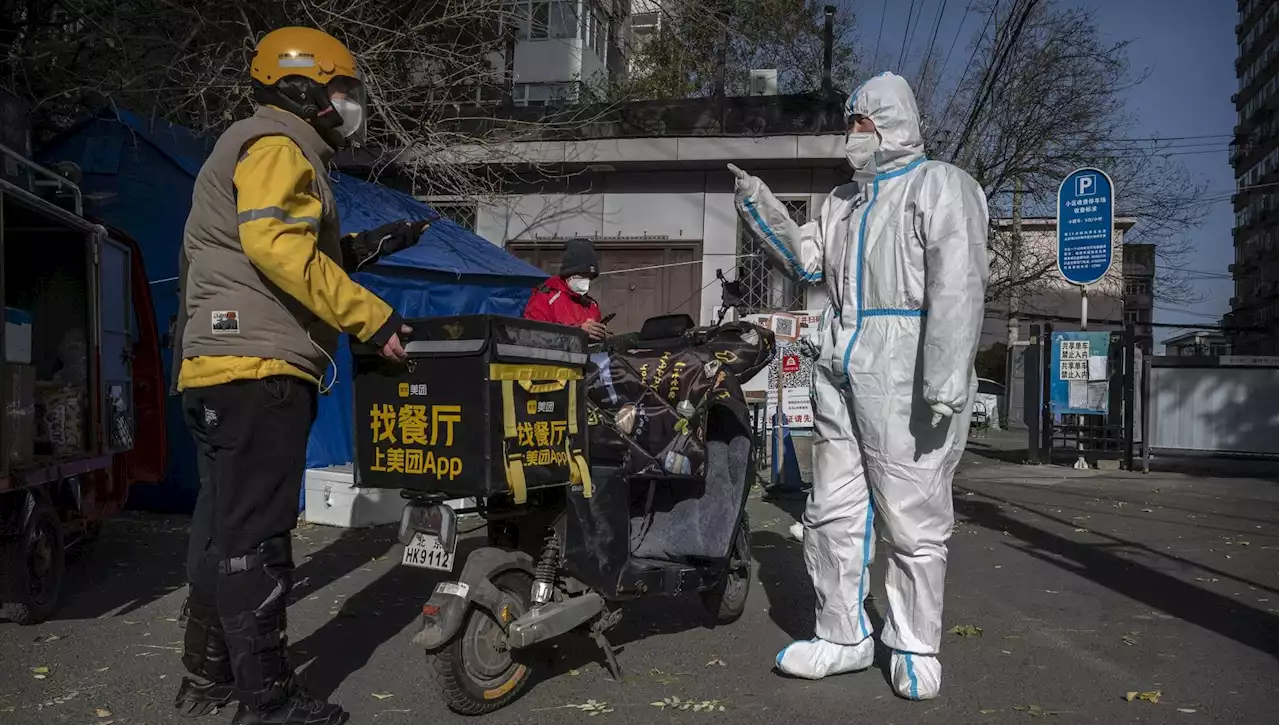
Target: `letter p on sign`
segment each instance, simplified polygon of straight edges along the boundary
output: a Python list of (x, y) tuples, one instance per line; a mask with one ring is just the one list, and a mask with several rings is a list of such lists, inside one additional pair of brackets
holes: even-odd
[(1092, 195), (1096, 189), (1096, 176), (1089, 174), (1078, 176), (1076, 182), (1076, 197), (1086, 197)]

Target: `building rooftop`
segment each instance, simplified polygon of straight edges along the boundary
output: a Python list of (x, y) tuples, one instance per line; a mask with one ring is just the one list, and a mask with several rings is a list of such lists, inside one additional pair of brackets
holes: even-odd
[(508, 133), (513, 141), (558, 141), (695, 136), (763, 136), (843, 133), (846, 128), (843, 109), (843, 96), (834, 92), (825, 99), (818, 93), (768, 96), (714, 97), (607, 103), (565, 108), (494, 106), (458, 106), (452, 114), (446, 113), (439, 123), (443, 130), (465, 136), (500, 138)]
[(1177, 335), (1163, 340), (1161, 344), (1167, 346), (1176, 346), (1185, 343), (1192, 343), (1207, 338), (1220, 341), (1225, 341), (1225, 337), (1222, 332), (1215, 330), (1196, 330)]

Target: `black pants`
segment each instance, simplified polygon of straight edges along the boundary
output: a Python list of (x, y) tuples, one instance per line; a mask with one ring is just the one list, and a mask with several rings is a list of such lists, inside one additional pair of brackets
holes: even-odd
[[(255, 707), (269, 706), (284, 695), (292, 674), (285, 651), (286, 606), (293, 575), (290, 532), (296, 527), (309, 431), (317, 411), (316, 387), (296, 377), (280, 376), (257, 381), (242, 381), (185, 391), (183, 401), (186, 422), (196, 442), (201, 480), (188, 554), (189, 614), (183, 661), (194, 674), (211, 680), (234, 681), (238, 698)], [(219, 640), (224, 642), (230, 666), (217, 667)]]

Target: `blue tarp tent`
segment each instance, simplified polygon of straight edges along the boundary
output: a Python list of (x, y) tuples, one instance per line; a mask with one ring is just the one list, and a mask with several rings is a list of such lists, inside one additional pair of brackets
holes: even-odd
[[(80, 166), (86, 211), (134, 238), (139, 243), (152, 289), (156, 320), (162, 335), (177, 309), (177, 262), (194, 180), (213, 142), (180, 127), (140, 118), (125, 110), (110, 110), (85, 119), (42, 148), (39, 159), (46, 164), (69, 160)], [(382, 297), (406, 318), (475, 313), (519, 315), (532, 287), (547, 275), (451, 221), (436, 218), (417, 245), (397, 253), (356, 276), (359, 282)], [(198, 487), (194, 446), (183, 422), (177, 397), (168, 403), (169, 469), (163, 484), (133, 487), (129, 505), (154, 510), (186, 513), (193, 507)], [(403, 218), (435, 218), (435, 212), (406, 194), (339, 173), (332, 182), (345, 232), (360, 231)], [(351, 366), (345, 342), (337, 355), (337, 381), (329, 395), (322, 398), (308, 448), (308, 467), (319, 467), (350, 462), (352, 449)], [(162, 349), (166, 376), (170, 374), (172, 350)]]

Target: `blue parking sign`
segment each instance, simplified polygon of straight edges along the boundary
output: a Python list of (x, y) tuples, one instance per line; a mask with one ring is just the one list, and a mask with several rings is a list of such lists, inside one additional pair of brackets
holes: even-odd
[(1096, 283), (1108, 273), (1112, 263), (1114, 251), (1114, 212), (1113, 185), (1108, 175), (1098, 168), (1082, 168), (1073, 172), (1064, 179), (1059, 188), (1057, 225), (1058, 243), (1058, 268), (1064, 279), (1071, 283), (1082, 286)]

